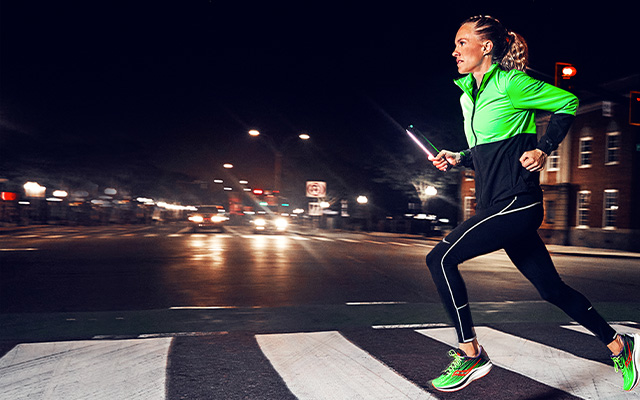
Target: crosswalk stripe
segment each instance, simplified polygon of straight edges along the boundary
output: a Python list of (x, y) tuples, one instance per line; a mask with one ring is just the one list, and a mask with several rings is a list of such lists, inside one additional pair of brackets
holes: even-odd
[[(479, 341), (486, 350), (495, 365), (525, 376), (554, 388), (562, 390), (580, 398), (589, 399), (613, 398), (622, 396), (622, 377), (616, 374), (612, 366), (581, 358), (567, 352), (487, 327), (476, 327), (476, 333)], [(454, 330), (450, 328), (419, 329), (419, 333), (452, 346), (457, 346)], [(640, 392), (625, 395), (627, 399), (640, 398)]]
[(21, 344), (15, 347), (0, 359), (0, 392), (4, 398), (15, 400), (31, 398), (75, 400), (76, 399), (130, 399), (151, 400), (166, 398), (166, 368), (171, 338), (61, 342)]
[(336, 331), (324, 332), (256, 335), (257, 342), (263, 352), (286, 383), (291, 392), (301, 400), (314, 399), (403, 399), (434, 399), (434, 397), (397, 373), (349, 341)]

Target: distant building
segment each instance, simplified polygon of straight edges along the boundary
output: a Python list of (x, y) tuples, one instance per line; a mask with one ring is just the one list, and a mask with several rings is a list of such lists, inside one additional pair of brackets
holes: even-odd
[[(629, 125), (629, 98), (607, 95), (596, 97), (592, 95), (578, 93), (580, 104), (576, 118), (567, 136), (556, 151), (549, 156), (545, 169), (539, 176), (544, 193), (545, 219), (539, 231), (545, 243), (640, 251), (640, 126)], [(472, 170), (461, 173), (461, 217), (467, 218), (475, 212), (475, 196)], [(618, 90), (628, 96), (630, 85), (638, 85), (638, 75), (610, 86), (610, 90)], [(545, 131), (549, 118), (549, 114), (537, 117), (537, 122), (539, 136)]]

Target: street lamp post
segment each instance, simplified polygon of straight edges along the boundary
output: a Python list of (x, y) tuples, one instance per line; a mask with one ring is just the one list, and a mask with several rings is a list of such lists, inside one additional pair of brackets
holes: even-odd
[[(274, 154), (274, 191), (280, 192), (281, 188), (282, 166), (283, 151), (285, 147), (291, 140), (295, 139), (295, 137), (290, 137), (286, 139), (278, 146), (270, 136), (264, 134), (257, 130), (253, 129), (248, 132), (251, 137), (263, 137), (270, 147)], [(310, 140), (310, 134), (302, 133), (297, 136), (300, 140)]]

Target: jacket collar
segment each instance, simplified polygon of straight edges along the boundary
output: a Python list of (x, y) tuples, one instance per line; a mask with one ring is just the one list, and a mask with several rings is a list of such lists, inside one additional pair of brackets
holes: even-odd
[[(454, 83), (462, 89), (466, 93), (473, 99), (473, 88), (475, 81), (473, 74), (470, 73), (465, 76), (461, 78), (454, 80)], [(499, 64), (495, 63), (490, 66), (488, 71), (484, 74), (482, 82), (480, 87), (478, 93), (482, 92), (491, 78), (496, 72), (499, 68)]]

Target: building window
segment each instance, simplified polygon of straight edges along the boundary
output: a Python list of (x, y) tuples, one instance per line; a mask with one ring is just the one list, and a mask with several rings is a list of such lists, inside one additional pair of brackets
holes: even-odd
[(580, 138), (579, 151), (579, 167), (582, 168), (591, 167), (592, 147), (592, 137), (584, 137)]
[(552, 151), (548, 158), (547, 163), (547, 167), (548, 171), (555, 171), (559, 170), (559, 154), (557, 150), (553, 150), (555, 151)]
[(610, 132), (607, 133), (605, 161), (606, 165), (619, 164), (620, 142), (620, 132)]
[(604, 191), (603, 223), (603, 228), (607, 228), (611, 229), (616, 228), (616, 221), (618, 206), (618, 190), (613, 189), (609, 189)]
[(475, 215), (476, 202), (476, 198), (474, 197), (466, 196), (464, 199), (464, 215), (463, 219), (466, 220)]
[(556, 213), (555, 206), (555, 202), (551, 200), (549, 200), (545, 202), (545, 223), (549, 225), (554, 225), (555, 223), (555, 217)]
[(577, 227), (588, 227), (589, 223), (588, 216), (589, 218), (589, 211), (590, 191), (579, 191), (577, 199)]

